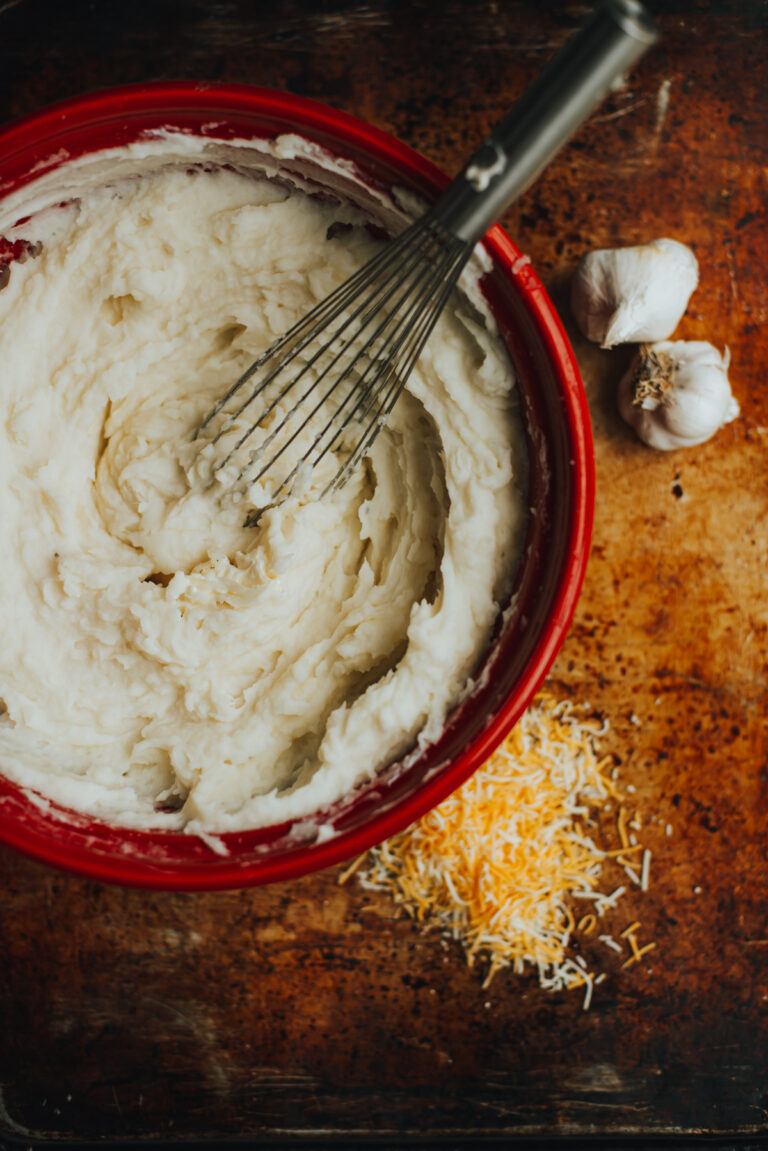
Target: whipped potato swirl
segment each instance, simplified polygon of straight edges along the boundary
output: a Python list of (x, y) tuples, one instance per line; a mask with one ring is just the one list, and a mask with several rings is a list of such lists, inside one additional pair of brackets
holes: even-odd
[(312, 475), (308, 489), (263, 513), (256, 527), (244, 527), (252, 497), (210, 480), (210, 466), (191, 434), (211, 405), (269, 343), (364, 261), (377, 246), (358, 207), (330, 196), (315, 197), (268, 172), (184, 160), (157, 147), (141, 176), (121, 157), (115, 177), (45, 206), (4, 235), (29, 241), (34, 257), (13, 265), (0, 298), (0, 592), (5, 633), (0, 655), (0, 772), (56, 802), (121, 825), (227, 832), (310, 815), (343, 796), (417, 742), (433, 741), (483, 655), (521, 555), (525, 525), (525, 454), (511, 366), (502, 343), (470, 298), (457, 292), (370, 456), (339, 492), (318, 500), (325, 477)]

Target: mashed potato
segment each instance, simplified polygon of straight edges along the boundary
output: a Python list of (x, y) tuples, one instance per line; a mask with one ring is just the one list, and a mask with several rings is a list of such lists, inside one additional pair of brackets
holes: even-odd
[(358, 208), (329, 197), (316, 198), (266, 173), (187, 161), (156, 147), (142, 177), (130, 176), (132, 158), (116, 157), (111, 175), (78, 197), (41, 188), (31, 218), (13, 228), (0, 221), (9, 241), (29, 240), (31, 258), (14, 265), (0, 297), (0, 590), (4, 629), (0, 660), (0, 769), (8, 778), (62, 804), (123, 825), (223, 832), (303, 817), (332, 803), (417, 742), (433, 741), (482, 656), (522, 551), (525, 461), (510, 364), (501, 343), (465, 296), (455, 295), (368, 461), (340, 491), (322, 499), (296, 495), (264, 513), (256, 527), (244, 527), (248, 501), (237, 503), (223, 486), (206, 484), (194, 430), (207, 410), (260, 351), (376, 248)]

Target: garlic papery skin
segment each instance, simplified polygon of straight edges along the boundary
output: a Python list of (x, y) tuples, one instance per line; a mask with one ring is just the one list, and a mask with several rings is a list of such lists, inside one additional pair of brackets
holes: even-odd
[(637, 247), (597, 250), (586, 254), (579, 263), (572, 282), (571, 304), (574, 316), (581, 331), (590, 340), (606, 348), (629, 342), (654, 342), (669, 339), (677, 326), (699, 281), (698, 263), (694, 254), (686, 245), (672, 239), (662, 238)]
[(621, 415), (647, 445), (660, 450), (672, 450), (705, 442), (722, 426), (739, 415), (739, 405), (733, 396), (728, 378), (729, 352), (720, 353), (712, 344), (702, 341), (667, 341), (641, 346), (629, 369), (619, 384), (618, 404)]

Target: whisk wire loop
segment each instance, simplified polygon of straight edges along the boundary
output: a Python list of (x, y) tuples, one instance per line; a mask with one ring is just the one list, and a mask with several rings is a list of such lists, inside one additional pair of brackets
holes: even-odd
[[(391, 244), (381, 250), (369, 262), (354, 273), (336, 289), (308, 312), (294, 325), (276, 340), (259, 356), (249, 366), (214, 405), (194, 432), (193, 439), (197, 439), (225, 407), (231, 398), (268, 362), (276, 358), (288, 347), (291, 356), (300, 352), (316, 335), (318, 327), (341, 306), (345, 297), (354, 298), (361, 283), (381, 267), (397, 259), (400, 248), (406, 244), (411, 230), (415, 230), (420, 221), (416, 221)], [(257, 388), (256, 395), (271, 382), (267, 379)], [(226, 427), (220, 430), (211, 442), (216, 442), (225, 431)], [(287, 362), (280, 360), (277, 367)], [(229, 420), (236, 418), (236, 412)]]
[[(267, 407), (245, 431), (216, 466), (215, 471), (223, 469), (242, 447), (258, 426), (264, 425), (274, 410), (324, 356), (332, 342), (343, 336), (365, 312), (363, 324), (368, 320), (371, 308), (376, 309), (380, 292), (377, 276), (385, 270), (395, 271), (403, 249), (414, 264), (421, 254), (421, 243), (410, 245), (411, 234), (421, 231), (418, 220), (392, 244), (382, 249), (374, 259), (350, 277), (306, 315), (301, 321), (273, 343), (241, 376), (210, 412), (198, 430), (196, 436), (205, 429), (233, 396), (264, 367), (269, 365), (267, 372), (238, 407), (228, 415), (211, 442), (215, 445), (235, 424), (251, 403), (266, 391), (298, 358), (311, 343), (320, 327), (329, 329), (327, 339), (318, 346), (313, 354), (280, 388)], [(282, 422), (261, 446), (265, 449), (283, 429)], [(302, 396), (303, 400), (316, 389), (314, 385)], [(365, 295), (361, 288), (369, 284), (372, 290)], [(349, 305), (356, 301), (358, 306), (349, 311)], [(334, 365), (329, 363), (324, 374)]]
[[(227, 461), (245, 442), (259, 425), (264, 424), (276, 407), (313, 367), (326, 360), (317, 377), (300, 397), (304, 405), (331, 373), (333, 382), (294, 431), (291, 438), (269, 458), (251, 482), (258, 482), (286, 451), (341, 384), (346, 380), (385, 332), (389, 319), (389, 313), (369, 332), (370, 327), (401, 287), (400, 280), (390, 276), (381, 284), (374, 283), (369, 292), (360, 299), (357, 307), (352, 312), (347, 312), (345, 292), (328, 327), (328, 335), (309, 360), (286, 383), (252, 426), (245, 431), (223, 462)], [(286, 428), (297, 412), (298, 404), (287, 411), (259, 448), (259, 458)], [(286, 364), (283, 360), (251, 397), (262, 392)], [(350, 398), (348, 394), (328, 423), (333, 422)], [(299, 465), (305, 461), (318, 444), (314, 444), (299, 461)], [(343, 338), (351, 328), (356, 336), (345, 343)], [(234, 419), (248, 406), (249, 400), (238, 409)], [(237, 479), (242, 478), (250, 465), (245, 464)], [(370, 361), (357, 383), (361, 384), (370, 365)], [(286, 479), (292, 479), (298, 465)], [(347, 363), (340, 367), (346, 356)]]
[[(403, 370), (408, 374), (426, 339), (419, 336), (424, 318), (423, 303), (448, 279), (450, 292), (468, 254), (462, 243), (446, 246), (441, 237), (442, 258), (436, 263), (424, 259), (423, 249), (434, 248), (435, 236), (426, 233), (408, 264), (391, 283), (387, 282), (369, 296), (371, 305), (363, 318), (359, 333), (364, 333), (368, 324), (378, 319), (377, 325), (356, 348), (355, 353), (324, 395), (294, 432), (291, 438), (262, 468), (254, 481), (261, 479), (321, 409), (333, 391), (353, 376), (368, 353), (374, 352), (378, 343), (386, 345), (386, 356), (370, 355), (355, 378), (353, 384), (312, 442), (273, 494), (274, 499), (291, 485), (302, 464), (310, 463), (315, 466), (334, 448), (352, 422), (362, 423), (392, 379), (393, 384), (364, 430), (351, 454), (357, 460), (357, 450), (362, 443), (369, 447), (384, 415), (388, 415), (404, 382)], [(342, 486), (350, 470), (343, 462), (325, 490)], [(409, 342), (417, 347), (416, 355), (407, 355), (402, 365), (398, 359), (403, 348), (408, 348)], [(341, 348), (327, 367), (324, 375), (336, 368), (346, 348)], [(285, 423), (293, 416), (293, 411), (286, 416)]]
[[(357, 443), (354, 450), (340, 467), (323, 494), (342, 486), (350, 474), (369, 451), (381, 427), (390, 414), (443, 309), (459, 278), (467, 257), (462, 254), (455, 259), (452, 267), (444, 274), (442, 286), (427, 312), (422, 315), (420, 325), (411, 331), (412, 338), (401, 363), (396, 365), (390, 361), (383, 372), (391, 378), (391, 383), (384, 397)], [(387, 388), (385, 383), (379, 390), (379, 394)]]
[[(276, 502), (289, 491), (302, 466), (314, 466), (343, 444), (345, 432), (354, 421), (363, 427), (325, 490), (342, 486), (350, 472), (349, 460), (359, 461), (361, 444), (367, 451), (395, 401), (471, 251), (471, 244), (451, 236), (429, 212), (425, 214), (268, 348), (214, 406), (197, 431), (199, 436), (221, 412), (224, 418), (210, 441), (216, 445), (229, 431), (237, 433), (233, 443), (213, 468), (217, 473), (241, 453), (258, 428), (266, 432), (257, 448), (241, 463), (235, 482), (259, 483), (289, 451), (300, 452), (282, 480), (271, 488), (270, 502)], [(238, 422), (260, 396), (266, 403), (238, 435)], [(329, 407), (329, 414), (306, 448), (301, 437)], [(253, 379), (255, 383), (230, 412), (226, 405)], [(279, 409), (290, 396), (291, 407)]]
[[(207, 432), (213, 445), (227, 437), (215, 473), (237, 458), (241, 460), (237, 481), (252, 484), (266, 480), (281, 459), (288, 472), (281, 482), (268, 484), (271, 503), (289, 492), (302, 467), (313, 467), (336, 449), (344, 458), (324, 491), (340, 487), (368, 450), (392, 410), (474, 247), (487, 230), (531, 183), (608, 91), (658, 37), (656, 27), (639, 0), (602, 0), (590, 18), (566, 44), (494, 130), (429, 211), (413, 223), (260, 355), (211, 409), (194, 436)], [(241, 455), (258, 429), (263, 433), (260, 444), (242, 460)], [(245, 414), (260, 398), (264, 406), (253, 419)], [(346, 432), (355, 424), (355, 443), (349, 448)], [(321, 425), (318, 435), (311, 435), (315, 421)]]
[[(368, 344), (380, 337), (388, 340), (388, 355), (385, 361), (371, 356), (362, 372), (317, 436), (275, 494), (289, 486), (302, 464), (310, 460), (314, 466), (330, 452), (353, 421), (362, 424), (385, 391), (384, 396), (349, 456), (340, 466), (323, 492), (342, 486), (351, 469), (350, 461), (358, 462), (360, 447), (367, 451), (376, 435), (382, 419), (388, 415), (442, 308), (442, 296), (450, 294), (465, 260), (464, 254), (454, 251), (451, 257), (434, 268), (424, 264), (417, 270), (418, 280), (406, 285), (402, 298), (409, 292), (411, 297), (410, 307), (401, 314), (396, 310), (388, 314), (379, 326)], [(443, 290), (438, 298), (437, 311), (429, 324), (425, 324), (419, 296), (413, 296), (414, 289), (432, 294), (438, 284), (443, 284)], [(318, 412), (330, 393), (326, 394), (305, 422)], [(407, 353), (402, 362), (398, 362), (398, 357), (404, 346)], [(354, 403), (351, 410), (344, 412), (352, 399)], [(414, 326), (413, 319), (420, 319), (421, 325)], [(264, 470), (272, 466), (271, 460)], [(408, 351), (408, 341), (413, 347)]]

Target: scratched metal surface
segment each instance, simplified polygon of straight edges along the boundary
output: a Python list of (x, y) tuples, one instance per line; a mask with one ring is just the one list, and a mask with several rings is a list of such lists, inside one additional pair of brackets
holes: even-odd
[[(455, 950), (396, 916), (388, 899), (337, 883), (337, 870), (269, 889), (210, 895), (163, 895), (113, 889), (67, 877), (0, 850), (0, 1133), (9, 1140), (375, 1135), (396, 1136), (763, 1134), (768, 1131), (768, 869), (766, 865), (766, 572), (768, 568), (768, 383), (766, 379), (766, 5), (758, 0), (657, 4), (664, 41), (505, 221), (541, 273), (570, 328), (567, 280), (585, 249), (669, 234), (694, 245), (704, 274), (679, 335), (730, 345), (741, 417), (703, 447), (664, 456), (641, 447), (616, 416), (613, 395), (626, 355), (599, 352), (573, 333), (594, 420), (598, 487), (595, 539), (584, 594), (552, 678), (555, 689), (590, 701), (611, 719), (610, 748), (643, 816), (654, 865), (650, 892), (632, 895), (607, 926), (615, 932), (635, 917), (657, 950), (629, 971), (593, 944), (584, 951), (608, 973), (586, 1014), (577, 995), (544, 995), (532, 979), (501, 974), (486, 992)], [(21, 0), (0, 5), (0, 121), (38, 108), (51, 100), (117, 82), (180, 77), (252, 82), (317, 97), (388, 129), (452, 172), (584, 12), (586, 4), (473, 0), (358, 3), (138, 1), (58, 4)]]

